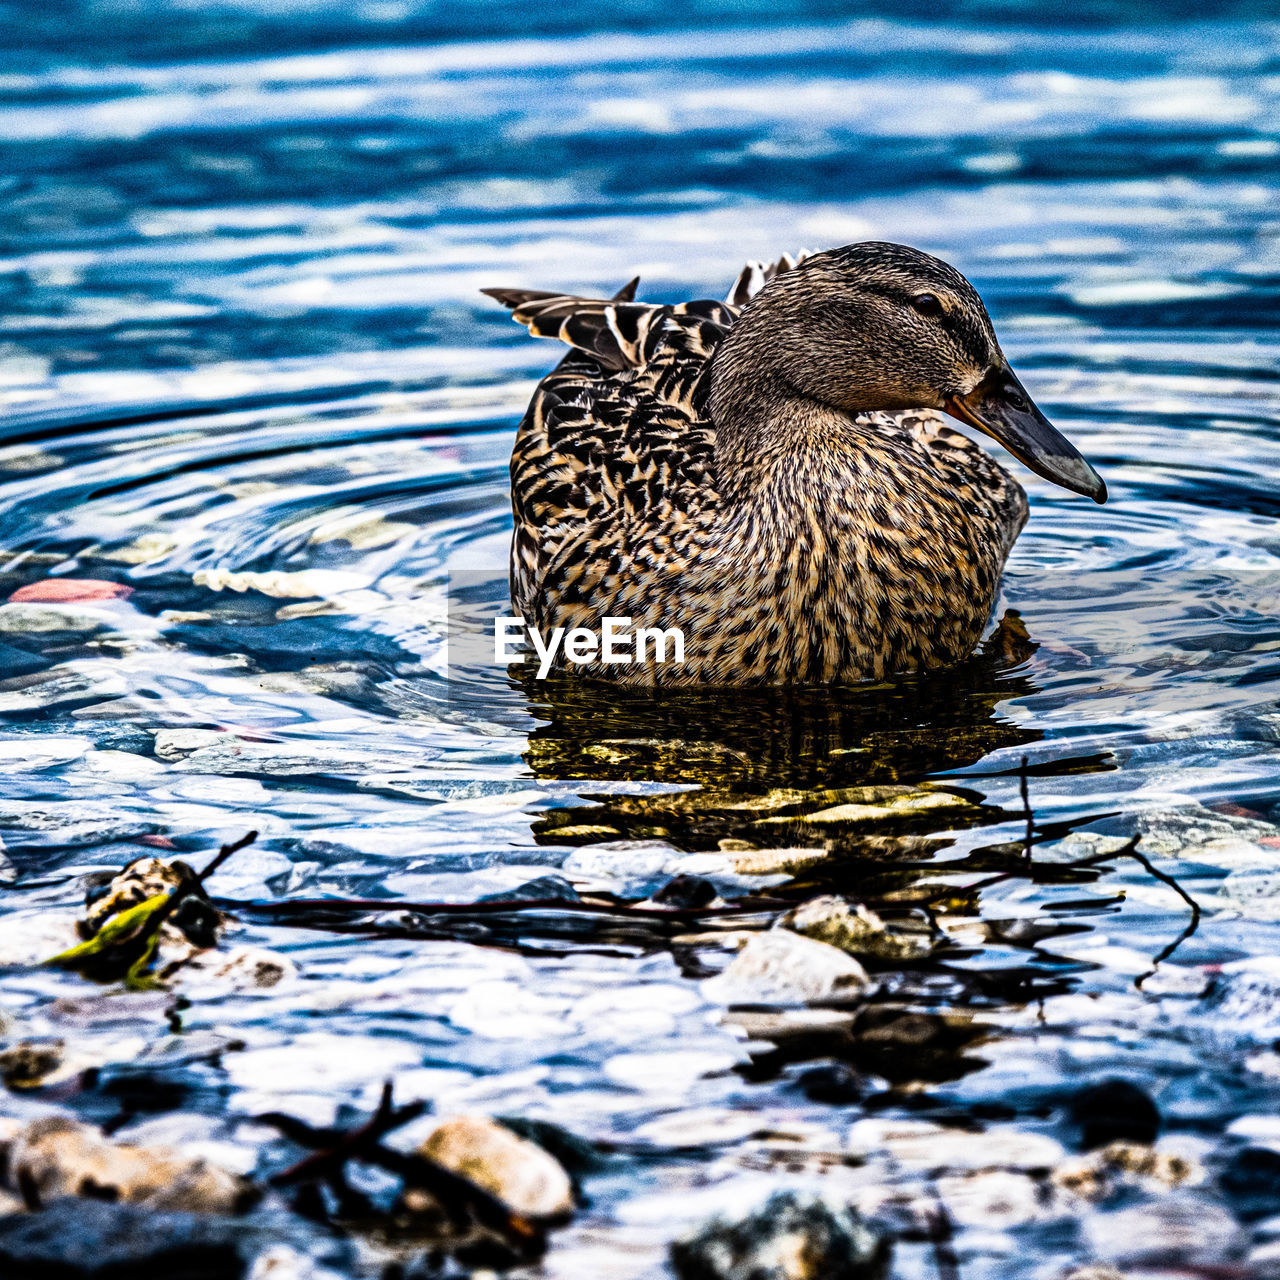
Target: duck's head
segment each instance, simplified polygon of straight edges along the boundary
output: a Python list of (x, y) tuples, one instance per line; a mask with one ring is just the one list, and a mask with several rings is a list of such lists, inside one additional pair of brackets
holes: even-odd
[(816, 254), (773, 279), (750, 303), (733, 327), (729, 369), (717, 369), (713, 384), (713, 405), (734, 375), (747, 374), (747, 366), (805, 398), (852, 414), (880, 410), (937, 408), (993, 437), (1031, 470), (1062, 487), (1104, 502), (1107, 488), (1092, 466), (1038, 409), (1006, 361), (981, 298), (962, 274), (941, 260), (907, 246), (868, 241)]

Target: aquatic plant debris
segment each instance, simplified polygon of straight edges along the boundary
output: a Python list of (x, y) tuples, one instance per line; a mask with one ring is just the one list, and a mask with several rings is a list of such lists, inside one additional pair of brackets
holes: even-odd
[(161, 926), (170, 919), (187, 896), (196, 890), (235, 853), (254, 843), (258, 832), (251, 831), (237, 841), (223, 845), (207, 866), (199, 873), (186, 872), (175, 886), (106, 918), (89, 939), (44, 961), (45, 965), (76, 971), (100, 981), (114, 981), (122, 977), (129, 988), (139, 990), (159, 984), (146, 973), (156, 954)]

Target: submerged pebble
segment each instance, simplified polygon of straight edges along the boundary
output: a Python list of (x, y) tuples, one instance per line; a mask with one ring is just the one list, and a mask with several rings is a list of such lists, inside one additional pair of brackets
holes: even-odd
[(992, 1125), (983, 1130), (961, 1129), (913, 1119), (882, 1119), (869, 1117), (855, 1122), (850, 1131), (849, 1146), (852, 1152), (867, 1157), (882, 1152), (907, 1171), (1023, 1170), (1029, 1172), (1047, 1172), (1057, 1166), (1066, 1156), (1063, 1146), (1049, 1135), (1031, 1132), (1009, 1125)]
[(245, 945), (233, 948), (226, 952), (211, 950), (198, 952), (173, 975), (173, 986), (188, 995), (273, 989), (290, 982), (297, 976), (298, 970), (294, 962), (285, 955), (263, 948)]
[(812, 899), (784, 915), (779, 922), (781, 926), (812, 939), (829, 944), (852, 955), (861, 955), (887, 961), (902, 962), (923, 958), (933, 950), (933, 941), (928, 934), (890, 930), (881, 918), (862, 904), (852, 904), (842, 897), (828, 895)]
[(946, 821), (980, 811), (973, 801), (950, 792), (902, 788), (865, 789), (879, 793), (865, 801), (838, 803), (794, 818), (776, 817), (762, 819), (757, 825), (775, 825), (797, 821), (818, 826), (873, 826), (878, 829), (925, 819), (943, 826)]
[(99, 1199), (62, 1199), (47, 1204), (43, 1212), (0, 1217), (0, 1262), (7, 1280), (87, 1280), (131, 1276), (190, 1280), (241, 1280), (246, 1264), (244, 1226), (236, 1221), (189, 1213), (163, 1212), (126, 1203), (109, 1203)]
[(1242, 1217), (1249, 1220), (1280, 1213), (1280, 1151), (1264, 1146), (1247, 1146), (1235, 1152), (1220, 1175), (1220, 1185)]
[(9, 597), (10, 602), (66, 603), (126, 599), (133, 594), (133, 588), (125, 584), (94, 579), (52, 578), (28, 584), (14, 591)]
[(1109, 1213), (1091, 1215), (1084, 1221), (1084, 1232), (1096, 1258), (1124, 1266), (1224, 1266), (1240, 1256), (1247, 1238), (1232, 1214), (1209, 1198), (1177, 1193)]
[(21, 634), (59, 632), (94, 633), (104, 629), (109, 625), (109, 618), (103, 613), (66, 604), (10, 602), (0, 605), (0, 633)]
[[(420, 1153), (490, 1192), (515, 1212), (526, 1218), (551, 1221), (567, 1218), (574, 1210), (572, 1180), (558, 1161), (543, 1148), (496, 1121), (476, 1116), (460, 1116), (444, 1120), (422, 1143)], [(404, 1195), (405, 1205), (412, 1211), (421, 1212), (434, 1202), (429, 1193), (410, 1188)]]
[(1149, 856), (1167, 856), (1202, 861), (1213, 865), (1235, 869), (1250, 868), (1272, 869), (1276, 864), (1275, 850), (1262, 843), (1280, 836), (1280, 828), (1257, 818), (1211, 810), (1199, 804), (1190, 803), (1177, 808), (1152, 810), (1140, 813), (1136, 817), (1135, 828), (1142, 838), (1142, 849)]
[(754, 1211), (739, 1217), (719, 1217), (671, 1245), (670, 1261), (679, 1280), (880, 1280), (887, 1275), (891, 1250), (888, 1240), (877, 1233), (853, 1208), (792, 1191), (778, 1191)]
[(67, 1196), (90, 1197), (143, 1206), (157, 1210), (230, 1215), (241, 1211), (254, 1201), (257, 1193), (248, 1181), (201, 1158), (189, 1158), (174, 1150), (113, 1143), (94, 1127), (65, 1117), (52, 1116), (34, 1121), (18, 1132), (9, 1143), (6, 1178), (12, 1189), (23, 1189), (43, 1205)]
[(951, 1218), (961, 1226), (1003, 1231), (1023, 1225), (1046, 1215), (1037, 1182), (1026, 1174), (1010, 1170), (985, 1170), (974, 1173), (944, 1176), (936, 1182), (937, 1191)]
[(1158, 1134), (1161, 1121), (1159, 1110), (1146, 1091), (1124, 1079), (1110, 1079), (1083, 1088), (1072, 1098), (1069, 1108), (1071, 1119), (1079, 1129), (1081, 1145), (1086, 1150), (1119, 1142), (1151, 1144)]
[(1207, 1175), (1200, 1161), (1192, 1153), (1125, 1141), (1116, 1141), (1082, 1156), (1064, 1161), (1053, 1170), (1052, 1182), (1058, 1189), (1090, 1201), (1103, 1201), (1122, 1189), (1137, 1188), (1148, 1191), (1170, 1190), (1203, 1183)]
[(337, 1273), (319, 1266), (314, 1259), (286, 1244), (272, 1244), (253, 1259), (244, 1280), (339, 1280)]
[(703, 983), (703, 991), (710, 999), (729, 1004), (801, 1004), (814, 1001), (844, 1001), (863, 997), (872, 985), (867, 972), (857, 960), (832, 945), (777, 928), (751, 937), (723, 972)]

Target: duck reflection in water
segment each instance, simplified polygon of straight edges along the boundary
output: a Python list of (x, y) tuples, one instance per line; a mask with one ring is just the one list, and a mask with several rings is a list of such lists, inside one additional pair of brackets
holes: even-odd
[[(540, 844), (587, 845), (620, 840), (662, 840), (687, 853), (726, 851), (740, 871), (789, 876), (764, 894), (773, 901), (804, 901), (824, 892), (879, 904), (900, 899), (903, 916), (912, 914), (917, 890), (934, 869), (933, 856), (952, 845), (957, 831), (1007, 821), (1015, 815), (984, 802), (980, 792), (948, 780), (927, 784), (928, 777), (970, 767), (993, 752), (1039, 741), (1041, 733), (1001, 711), (1001, 704), (1036, 692), (1031, 656), (1036, 649), (1016, 613), (1009, 613), (975, 657), (946, 671), (853, 686), (820, 688), (640, 690), (576, 679), (541, 681), (520, 675), (531, 713), (544, 722), (530, 734), (527, 762), (538, 778), (589, 781), (585, 803), (547, 812), (533, 826)], [(895, 1081), (956, 1079), (985, 1064), (973, 1051), (992, 1030), (971, 1008), (922, 1009), (909, 978), (899, 998), (873, 1003), (849, 1020), (788, 1036), (765, 1036), (744, 1073), (758, 1079), (795, 1071), (805, 1091), (858, 1091), (867, 1074)], [(1071, 979), (1031, 965), (960, 975), (955, 993), (965, 1005), (1020, 1004), (1069, 986)], [(976, 850), (956, 865), (986, 869), (1019, 859), (1022, 850), (993, 844)], [(609, 783), (684, 784), (680, 791), (612, 791)], [(698, 961), (676, 947), (677, 959), (695, 977)], [(977, 910), (976, 895), (962, 910)]]
[[(538, 778), (697, 785), (680, 793), (601, 795), (599, 805), (554, 811), (538, 828), (539, 840), (561, 844), (624, 838), (664, 838), (689, 851), (715, 850), (730, 842), (745, 849), (761, 843), (761, 821), (793, 820), (844, 803), (880, 804), (911, 791), (931, 774), (968, 767), (993, 751), (1036, 741), (1040, 733), (1000, 712), (998, 704), (1036, 691), (1026, 659), (1036, 650), (1016, 613), (1009, 613), (978, 655), (945, 671), (852, 686), (757, 689), (638, 689), (567, 678), (542, 682), (520, 675), (533, 714), (546, 722), (530, 734), (527, 761)], [(921, 807), (913, 821), (907, 808), (900, 809), (906, 826), (938, 825), (938, 808)], [(857, 841), (870, 853), (885, 836)], [(918, 834), (909, 847), (928, 853)]]

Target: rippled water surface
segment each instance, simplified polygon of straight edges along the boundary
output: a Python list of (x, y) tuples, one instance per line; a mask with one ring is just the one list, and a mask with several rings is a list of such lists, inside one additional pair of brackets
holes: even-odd
[[(945, 23), (921, 11), (806, 4), (583, 5), (311, 3), (84, 0), (53, 9), (10, 3), (0, 74), (0, 593), (57, 576), (128, 584), (129, 597), (77, 606), (72, 630), (0, 607), (0, 825), (7, 850), (0, 912), (48, 912), (80, 901), (79, 876), (171, 847), (196, 861), (251, 827), (262, 836), (210, 883), (245, 909), (235, 939), (288, 953), (301, 975), (284, 989), (191, 1001), (178, 1036), (162, 1012), (77, 1024), (66, 1001), (95, 990), (77, 978), (11, 968), (0, 997), (12, 1034), (67, 1035), (101, 1070), (58, 1104), (125, 1130), (176, 1104), (207, 1119), (201, 1138), (264, 1170), (289, 1159), (248, 1117), (281, 1107), (325, 1123), (373, 1103), (384, 1077), (437, 1108), (534, 1116), (629, 1153), (588, 1185), (590, 1204), (555, 1240), (539, 1274), (656, 1277), (677, 1231), (784, 1178), (817, 1176), (895, 1115), (1038, 1132), (1072, 1145), (1063, 1100), (1090, 1079), (1140, 1080), (1209, 1169), (1209, 1199), (1246, 1218), (1220, 1177), (1244, 1144), (1279, 1144), (1274, 955), (1280, 940), (1280, 178), (1280, 25), (1225, 6), (1176, 18), (1168, 6), (1092, 6), (1061, 27), (1033, 5), (972, 6)], [(555, 350), (532, 341), (476, 291), (501, 284), (611, 291), (636, 272), (649, 300), (722, 295), (744, 259), (871, 238), (905, 241), (947, 257), (975, 280), (1025, 384), (1108, 480), (1104, 509), (1019, 473), (1033, 501), (1004, 589), (1039, 650), (930, 680), (829, 694), (607, 698), (584, 689), (525, 686), (493, 668), (445, 679), (448, 575), (502, 568), (510, 526), (506, 470), (515, 420)], [(848, 892), (900, 913), (930, 903), (955, 943), (933, 966), (885, 972), (878, 1002), (851, 1033), (776, 1043), (750, 1039), (702, 984), (728, 953), (678, 930), (404, 914), (398, 903), (471, 902), (555, 873), (585, 889), (642, 899), (681, 870), (709, 876), (726, 897)], [(1103, 1231), (1030, 1219), (956, 1227), (964, 1277), (1038, 1277), (1114, 1250)], [(964, 814), (866, 834), (804, 821), (855, 785), (927, 781), (961, 791)], [(1175, 889), (1134, 861), (1025, 873), (1018, 765), (1024, 755), (1045, 864), (1107, 851), (1128, 835), (1203, 908), (1197, 927)], [(342, 921), (272, 913), (267, 904), (337, 896), (388, 899), (388, 913)], [(1267, 1231), (1249, 1224), (1219, 1256), (1260, 1277)], [(848, 1062), (859, 1096), (830, 1101), (812, 1072)], [(905, 1242), (897, 1275), (935, 1275), (932, 1249)], [(50, 1099), (12, 1093), (0, 1109), (34, 1115)]]

